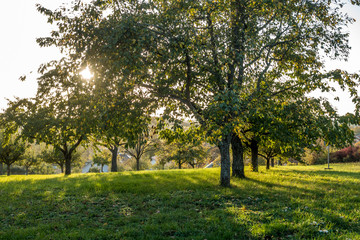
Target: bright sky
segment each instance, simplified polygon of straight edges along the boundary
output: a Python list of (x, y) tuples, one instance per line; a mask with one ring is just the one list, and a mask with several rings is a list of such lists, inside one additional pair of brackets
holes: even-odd
[[(36, 91), (36, 73), (39, 65), (48, 61), (59, 58), (60, 54), (58, 50), (54, 48), (40, 48), (35, 41), (37, 37), (48, 36), (51, 30), (50, 26), (46, 21), (45, 17), (36, 11), (35, 3), (39, 3), (53, 10), (65, 2), (71, 2), (71, 0), (15, 0), (13, 1), (3, 1), (0, 10), (0, 29), (1, 33), (0, 38), (0, 109), (6, 108), (7, 102), (5, 98), (14, 99), (14, 96), (21, 97), (30, 97), (35, 95)], [(353, 72), (360, 72), (360, 7), (350, 6), (345, 9), (351, 16), (357, 19), (357, 22), (350, 26), (348, 30), (350, 33), (350, 44), (352, 48), (348, 62), (338, 62), (332, 61), (327, 63), (328, 69), (339, 68)], [(339, 92), (335, 94), (340, 96), (340, 102), (333, 103), (338, 109), (340, 114), (353, 111), (353, 106), (347, 94)], [(25, 73), (29, 78), (24, 82), (19, 81), (18, 78)], [(334, 95), (329, 94), (328, 97), (333, 99)]]

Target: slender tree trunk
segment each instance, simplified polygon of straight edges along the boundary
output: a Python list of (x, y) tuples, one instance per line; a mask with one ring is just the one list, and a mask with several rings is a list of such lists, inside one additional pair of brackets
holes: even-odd
[(271, 167), (274, 167), (275, 163), (274, 164), (274, 160), (275, 159), (271, 158)]
[(251, 142), (250, 146), (251, 150), (251, 170), (254, 172), (258, 172), (258, 142), (256, 140), (252, 139)]
[(117, 160), (118, 150), (118, 146), (115, 146), (111, 149), (110, 150), (112, 154), (111, 167), (111, 172), (117, 172), (118, 167), (117, 166)]
[(221, 166), (220, 181), (220, 185), (224, 187), (230, 187), (230, 172), (231, 174), (230, 167), (230, 150), (229, 152), (231, 137), (232, 136), (228, 135), (220, 142), (218, 146), (220, 151), (221, 159)]
[(136, 170), (139, 171), (140, 169), (140, 158), (136, 158)]
[(8, 164), (7, 165), (7, 176), (10, 176), (10, 166), (12, 165)]
[(235, 134), (232, 135), (231, 144), (233, 157), (232, 172), (232, 176), (235, 177), (241, 178), (245, 178), (244, 167), (243, 154), (244, 156), (244, 148), (242, 144), (241, 139)]
[(266, 168), (267, 170), (270, 169), (270, 160), (268, 157), (266, 160)]
[(180, 159), (178, 162), (178, 167), (180, 170), (182, 166), (181, 161)]
[(71, 173), (71, 159), (72, 161), (71, 157), (72, 158), (71, 154), (66, 154), (65, 157), (65, 175), (70, 175)]
[(103, 173), (104, 171), (103, 170), (103, 166), (105, 165), (101, 164), (101, 167), (100, 172)]
[(0, 163), (0, 175), (3, 175), (3, 163)]

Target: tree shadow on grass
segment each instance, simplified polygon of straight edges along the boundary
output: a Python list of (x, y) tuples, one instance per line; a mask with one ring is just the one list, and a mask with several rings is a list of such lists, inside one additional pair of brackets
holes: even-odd
[[(225, 189), (218, 186), (219, 170), (207, 171), (183, 171), (95, 174), (35, 180), (25, 180), (5, 184), (0, 193), (7, 194), (9, 198), (0, 197), (2, 205), (0, 212), (0, 230), (0, 240), (15, 236), (19, 239), (25, 236), (29, 238), (80, 239), (249, 239), (296, 239), (323, 238), (318, 229), (338, 230), (344, 232), (359, 229), (359, 225), (353, 222), (357, 216), (348, 217), (348, 209), (326, 208), (329, 196), (333, 198), (336, 204), (348, 206), (348, 202), (335, 195), (329, 195), (321, 182), (318, 188), (311, 188), (313, 183), (305, 177), (292, 182), (284, 181), (290, 173), (285, 173), (278, 182), (268, 177), (263, 180), (253, 176), (243, 180), (233, 179), (233, 188)], [(300, 174), (310, 174), (306, 171)], [(331, 228), (326, 227), (329, 223)]]
[[(81, 239), (100, 239), (105, 235), (104, 239), (167, 239), (171, 238), (184, 239), (242, 239), (251, 236), (245, 224), (231, 221), (232, 215), (226, 211), (226, 206), (221, 203), (222, 199), (217, 198), (224, 190), (218, 186), (218, 171), (211, 171), (203, 176), (196, 171), (168, 172), (112, 174), (95, 174), (64, 178), (59, 176), (51, 179), (29, 180), (24, 180), (7, 184), (3, 189), (4, 193), (8, 196), (8, 204), (2, 199), (4, 206), (1, 210), (0, 229), (4, 229), (8, 226), (7, 230), (0, 230), (0, 239), (5, 239), (11, 236), (20, 239), (24, 236), (32, 238)], [(201, 199), (204, 203), (200, 204)]]
[[(291, 185), (280, 183), (271, 182), (251, 178), (241, 181), (250, 183), (249, 187), (256, 186), (257, 190), (251, 192), (250, 201), (253, 200), (252, 204), (241, 203), (245, 209), (259, 213), (258, 216), (262, 216), (258, 222), (259, 233), (263, 236), (267, 236), (275, 238), (284, 238), (307, 239), (311, 238), (324, 239), (337, 239), (341, 236), (351, 236), (359, 239), (360, 229), (359, 216), (360, 199), (356, 200), (351, 195), (360, 196), (360, 189), (359, 185), (352, 189), (352, 193), (345, 193), (346, 189), (349, 189), (355, 185), (349, 182), (347, 185), (339, 185), (337, 181), (324, 183), (318, 183), (310, 180), (302, 179), (296, 179)], [(306, 170), (303, 174), (309, 174)]]

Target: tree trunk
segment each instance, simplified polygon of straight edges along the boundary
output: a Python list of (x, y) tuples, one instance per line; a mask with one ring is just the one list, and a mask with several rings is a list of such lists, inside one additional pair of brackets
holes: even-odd
[(274, 167), (275, 163), (274, 164), (274, 160), (275, 159), (271, 158), (271, 167)]
[(3, 175), (3, 163), (0, 163), (0, 175)]
[(61, 173), (64, 173), (64, 164), (61, 164), (60, 167)]
[(29, 167), (27, 166), (25, 166), (25, 175), (28, 175), (29, 169)]
[(140, 169), (140, 158), (136, 158), (136, 170), (139, 171)]
[(10, 176), (10, 166), (12, 165), (8, 164), (7, 165), (7, 176)]
[(270, 169), (270, 160), (268, 157), (266, 160), (266, 168), (267, 170)]
[(220, 185), (223, 187), (230, 187), (230, 172), (231, 174), (230, 167), (230, 150), (229, 152), (231, 136), (229, 135), (228, 135), (220, 142), (218, 146), (220, 151), (221, 159), (221, 166), (220, 181)]
[(244, 169), (244, 163), (243, 158), (244, 152), (244, 148), (242, 144), (241, 139), (235, 134), (232, 135), (231, 144), (233, 157), (232, 172), (232, 176), (235, 177), (241, 178), (245, 178)]
[(71, 159), (72, 161), (71, 157), (72, 158), (71, 154), (66, 154), (65, 157), (65, 175), (70, 175), (71, 173)]
[(118, 148), (119, 147), (115, 146), (111, 149), (110, 150), (112, 154), (111, 167), (111, 172), (117, 172), (117, 162)]
[(180, 159), (178, 162), (178, 167), (180, 170), (182, 166), (181, 161)]
[(251, 150), (251, 170), (254, 172), (258, 172), (258, 142), (256, 140), (252, 139), (251, 142), (250, 146)]
[(103, 169), (104, 164), (101, 164), (101, 167), (100, 172), (103, 173), (104, 172)]

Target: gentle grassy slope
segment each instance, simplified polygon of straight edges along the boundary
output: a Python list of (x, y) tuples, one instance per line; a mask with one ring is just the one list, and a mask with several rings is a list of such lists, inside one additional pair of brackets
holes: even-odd
[(262, 239), (271, 237), (275, 239), (360, 239), (360, 165), (349, 164), (345, 165), (332, 165), (332, 170), (324, 170), (324, 166), (280, 167), (267, 171), (261, 169), (260, 173), (246, 172), (248, 179), (244, 180), (232, 179), (232, 189), (225, 189), (218, 187), (219, 169), (114, 173), (100, 174), (73, 175), (69, 177), (57, 176), (0, 176), (0, 239), (209, 239)]

